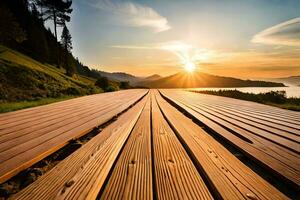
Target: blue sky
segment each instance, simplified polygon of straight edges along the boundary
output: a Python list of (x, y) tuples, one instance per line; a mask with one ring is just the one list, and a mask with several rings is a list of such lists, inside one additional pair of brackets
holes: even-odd
[(300, 73), (300, 46), (298, 42), (300, 38), (300, 0), (186, 0), (120, 1), (98, 0), (73, 0), (73, 6), (72, 21), (68, 24), (73, 38), (73, 53), (85, 64), (93, 68), (108, 71), (123, 71), (142, 76), (158, 73), (162, 75), (167, 75), (175, 73), (184, 69), (185, 63), (193, 62), (197, 68), (205, 72), (222, 75), (230, 75), (247, 78), (285, 76)]

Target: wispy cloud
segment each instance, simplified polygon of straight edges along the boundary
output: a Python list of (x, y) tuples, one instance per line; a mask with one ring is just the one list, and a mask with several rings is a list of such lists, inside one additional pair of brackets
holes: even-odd
[(111, 45), (113, 46), (109, 46), (112, 48), (123, 49), (158, 49), (158, 47), (153, 45), (147, 45), (149, 46), (145, 45), (140, 45), (142, 46), (134, 45)]
[(156, 12), (153, 8), (141, 5), (136, 3), (130, 2), (125, 2), (106, 0), (91, 0), (89, 4), (95, 8), (109, 12), (123, 25), (134, 27), (147, 27), (152, 29), (156, 32), (160, 32), (168, 30), (172, 27), (169, 24), (167, 19)]
[(115, 48), (123, 49), (142, 50), (161, 50), (170, 52), (176, 55), (179, 59), (182, 64), (183, 64), (189, 61), (196, 63), (194, 64), (200, 63), (211, 58), (215, 56), (215, 52), (211, 50), (206, 49), (197, 47), (194, 46), (181, 41), (171, 41), (167, 42), (154, 44), (134, 45), (114, 45), (110, 47)]
[(298, 17), (271, 27), (257, 34), (253, 37), (252, 42), (257, 43), (269, 44), (278, 45), (299, 46), (300, 46), (300, 17)]

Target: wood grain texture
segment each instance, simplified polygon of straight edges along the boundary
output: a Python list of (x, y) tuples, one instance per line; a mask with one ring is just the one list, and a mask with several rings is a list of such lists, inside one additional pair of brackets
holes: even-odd
[(104, 183), (105, 180), (124, 144), (129, 136), (141, 113), (146, 101), (144, 98), (132, 108), (120, 116), (117, 121), (111, 124), (102, 131), (101, 134), (97, 135), (74, 153), (61, 162), (50, 171), (28, 187), (23, 190), (13, 197), (13, 199), (82, 199), (95, 199)]
[(219, 103), (223, 106), (228, 106), (240, 111), (245, 111), (250, 113), (254, 113), (257, 116), (261, 116), (266, 118), (264, 119), (275, 119), (279, 121), (280, 122), (288, 122), (288, 123), (297, 125), (298, 126), (294, 127), (299, 129), (300, 121), (300, 116), (299, 112), (287, 110), (254, 102), (253, 102), (242, 100), (219, 96), (202, 94), (198, 93), (198, 98), (196, 99), (206, 100), (210, 101), (213, 100), (212, 104)]
[(127, 91), (117, 91), (119, 92), (105, 93), (104, 93), (92, 95), (80, 97), (64, 101), (49, 104), (41, 106), (30, 108), (20, 110), (12, 112), (4, 113), (0, 114), (0, 119), (1, 123), (0, 126), (1, 130), (3, 128), (2, 126), (10, 123), (14, 123), (17, 118), (19, 121), (24, 119), (31, 120), (26, 116), (30, 115), (39, 116), (37, 117), (47, 116), (45, 112), (46, 111), (60, 111), (66, 109), (74, 108), (78, 107), (82, 107), (84, 105), (81, 103), (89, 103), (93, 102), (97, 99), (101, 98), (105, 99), (106, 98), (111, 98), (114, 96), (123, 95), (121, 94), (126, 95)]
[(219, 196), (224, 199), (287, 199), (285, 196), (251, 170), (240, 161), (224, 147), (220, 144), (212, 137), (196, 124), (173, 107), (168, 103), (157, 93), (156, 96), (159, 106), (167, 119), (190, 152), (196, 158), (198, 166), (209, 180), (210, 185)]
[[(27, 187), (12, 197), (12, 199), (26, 199), (30, 200), (41, 199), (148, 199), (234, 199), (286, 199), (288, 198), (243, 163), (210, 134), (216, 134), (238, 149), (245, 155), (278, 176), (277, 180), (290, 182), (298, 191), (300, 184), (300, 153), (299, 141), (300, 121), (297, 113), (249, 102), (214, 96), (198, 94), (186, 91), (161, 89), (163, 90), (143, 90), (130, 90), (100, 95), (93, 95), (30, 109), (0, 115), (0, 181), (5, 180), (62, 147), (71, 139), (79, 137), (95, 127), (104, 123), (137, 101), (135, 105), (125, 112), (93, 138)], [(191, 116), (202, 125), (198, 125), (184, 114)], [(203, 124), (210, 132), (203, 131)]]
[(99, 199), (112, 199), (116, 200), (120, 199), (140, 199), (149, 200), (153, 199), (153, 190), (152, 169), (151, 146), (151, 137), (150, 114), (150, 106), (151, 102), (149, 96), (145, 107), (142, 112), (140, 117), (123, 149), (110, 177), (109, 178), (104, 190)]
[[(234, 122), (229, 122), (221, 118), (203, 110), (194, 105), (198, 101), (202, 98), (197, 94), (194, 93), (176, 90), (161, 90), (163, 95), (200, 121), (201, 122), (239, 149), (252, 159), (256, 160), (260, 164), (264, 167), (271, 169), (274, 173), (289, 182), (297, 188), (300, 186), (300, 158), (298, 154), (271, 141), (263, 137), (260, 137), (250, 132), (238, 126)], [(215, 96), (211, 96), (211, 104), (213, 104), (215, 100)], [(251, 104), (253, 102), (247, 102), (248, 108), (251, 105), (255, 108), (256, 106)], [(236, 104), (238, 103), (233, 99), (229, 99)], [(287, 114), (287, 111), (283, 112)]]
[(155, 166), (154, 169), (156, 183), (157, 199), (213, 199), (208, 189), (199, 173), (183, 147), (170, 127), (164, 118), (158, 106), (153, 93), (152, 94), (152, 114), (153, 152)]
[(228, 116), (233, 117), (233, 118), (245, 121), (245, 120), (249, 123), (254, 126), (258, 126), (258, 128), (261, 128), (265, 130), (269, 130), (273, 133), (275, 133), (282, 136), (282, 137), (286, 137), (296, 141), (299, 142), (299, 138), (296, 136), (299, 136), (300, 134), (299, 130), (285, 126), (289, 124), (287, 123), (281, 124), (275, 123), (279, 120), (270, 121), (269, 118), (265, 117), (260, 117), (256, 115), (248, 113), (243, 112), (238, 109), (229, 108), (222, 105), (218, 105), (217, 103), (212, 104), (208, 102), (198, 101), (197, 103), (201, 105), (205, 106), (223, 113)]
[[(54, 122), (48, 123), (44, 121), (47, 116), (40, 120), (35, 118), (35, 112), (41, 111), (37, 108), (32, 109), (22, 112), (13, 112), (7, 116), (19, 115), (22, 114), (22, 116), (26, 114), (28, 121), (25, 122), (16, 120), (14, 123), (16, 126), (6, 126), (14, 122), (7, 123), (6, 123), (4, 128), (0, 130), (0, 144), (0, 183), (6, 180), (26, 168), (37, 162), (63, 146), (72, 139), (77, 138), (85, 134), (94, 128), (106, 122), (118, 114), (126, 109), (144, 95), (146, 94), (147, 90), (134, 90), (115, 94), (108, 97), (105, 95), (93, 95), (86, 99), (92, 100), (96, 105), (90, 104), (84, 101), (80, 97), (78, 105), (75, 98), (71, 102), (76, 103), (76, 107), (82, 107), (86, 109), (83, 111), (77, 112), (75, 106), (73, 110), (67, 110), (65, 115), (57, 117)], [(68, 101), (63, 103), (46, 106), (47, 107), (41, 106), (40, 108), (45, 115), (50, 112), (50, 108), (56, 110), (56, 106), (68, 105)], [(14, 128), (22, 125), (21, 129), (17, 131)], [(14, 129), (14, 131), (2, 133), (10, 129)], [(52, 118), (51, 114), (48, 118)]]

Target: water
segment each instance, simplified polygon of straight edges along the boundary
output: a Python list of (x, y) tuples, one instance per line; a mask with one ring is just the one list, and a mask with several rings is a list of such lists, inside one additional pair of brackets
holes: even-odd
[(290, 87), (246, 87), (228, 88), (192, 88), (195, 90), (235, 90), (235, 89), (240, 91), (243, 92), (253, 93), (255, 94), (268, 92), (273, 91), (286, 91), (287, 97), (296, 97), (300, 98), (300, 87), (292, 86)]

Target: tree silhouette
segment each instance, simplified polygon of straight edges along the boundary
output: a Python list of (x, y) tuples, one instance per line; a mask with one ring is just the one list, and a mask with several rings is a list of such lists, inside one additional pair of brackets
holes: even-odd
[(105, 91), (109, 85), (109, 81), (108, 81), (107, 77), (104, 77), (100, 76), (95, 83), (95, 85), (99, 87)]
[(42, 12), (41, 14), (43, 18), (45, 21), (49, 20), (53, 20), (54, 28), (54, 33), (57, 40), (57, 26), (65, 26), (65, 22), (69, 22), (70, 20), (70, 15), (72, 11), (71, 4), (72, 6), (72, 0), (66, 0), (68, 1), (60, 0), (37, 0), (37, 5), (41, 8)]
[[(68, 47), (66, 51), (63, 45), (58, 40), (50, 29), (45, 27), (44, 20), (46, 17), (45, 11), (49, 10), (45, 3), (46, 0), (0, 0), (0, 43), (5, 46), (18, 51), (41, 62), (50, 64), (58, 67), (63, 67), (67, 70), (67, 74), (70, 75), (76, 73), (92, 77), (97, 79), (99, 75), (96, 71), (92, 70), (75, 60), (71, 52), (71, 48)], [(66, 3), (68, 1), (71, 7), (71, 0), (60, 0)], [(71, 10), (66, 14), (68, 16)], [(58, 0), (50, 0), (54, 2)], [(70, 20), (65, 20), (66, 22)]]
[(67, 27), (68, 26), (64, 26), (61, 37), (61, 43), (63, 47), (63, 48), (69, 52), (71, 52), (72, 48), (72, 38), (70, 33)]
[(16, 20), (14, 16), (11, 12), (6, 6), (2, 5), (0, 7), (0, 42), (3, 43), (4, 43), (12, 41), (12, 40), (17, 42), (20, 43), (27, 39), (25, 31), (21, 28), (19, 24)]
[(61, 44), (63, 48), (63, 52), (62, 56), (63, 64), (66, 69), (66, 72), (68, 76), (73, 76), (75, 72), (75, 61), (71, 53), (72, 47), (72, 38), (70, 33), (67, 27), (65, 26), (64, 26), (61, 37)]

